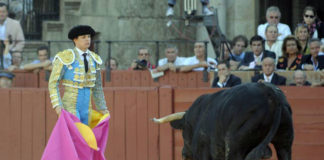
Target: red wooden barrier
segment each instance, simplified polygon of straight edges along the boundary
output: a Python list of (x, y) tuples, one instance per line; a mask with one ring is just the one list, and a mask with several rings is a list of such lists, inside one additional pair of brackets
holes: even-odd
[[(107, 149), (105, 154), (108, 160), (181, 160), (181, 151), (183, 144), (182, 136), (180, 131), (172, 130), (169, 124), (157, 125), (149, 120), (154, 117), (160, 117), (175, 112), (186, 110), (199, 95), (216, 91), (219, 89), (175, 88), (169, 86), (159, 87), (146, 87), (136, 88), (116, 87), (104, 88), (105, 97), (111, 113), (110, 129)], [(48, 92), (46, 89), (32, 89), (16, 88), (14, 89), (0, 89), (0, 116), (2, 119), (2, 126), (0, 129), (0, 159), (21, 160), (29, 160), (40, 159), (47, 140), (55, 124), (57, 117), (50, 103)], [(324, 147), (324, 90), (321, 88), (309, 88), (281, 87), (285, 93), (293, 109), (293, 113), (295, 132), (295, 139), (293, 147), (293, 160), (317, 160), (322, 159)]]
[(38, 88), (39, 86), (39, 78), (38, 73), (34, 73), (22, 71), (17, 71), (13, 72), (15, 75), (15, 77), (13, 81), (13, 86), (16, 87), (23, 87)]

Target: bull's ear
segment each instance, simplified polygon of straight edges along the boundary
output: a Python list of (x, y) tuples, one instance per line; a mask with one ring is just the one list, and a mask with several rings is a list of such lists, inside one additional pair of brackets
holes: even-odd
[(171, 127), (175, 129), (179, 129), (183, 130), (184, 126), (184, 118), (181, 119), (177, 120), (175, 120), (170, 122)]

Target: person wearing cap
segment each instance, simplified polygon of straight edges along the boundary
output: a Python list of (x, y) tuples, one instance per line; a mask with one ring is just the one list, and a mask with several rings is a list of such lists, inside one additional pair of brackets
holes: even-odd
[(10, 72), (0, 71), (0, 88), (11, 88), (12, 84), (12, 81), (14, 77), (14, 76), (15, 75)]
[[(56, 54), (53, 61), (53, 66), (49, 81), (49, 91), (52, 105), (58, 115), (60, 113), (62, 108), (63, 109), (73, 114), (79, 118), (82, 123), (87, 124), (89, 123), (92, 106), (91, 99), (92, 97), (99, 112), (105, 114), (110, 112), (107, 109), (102, 87), (100, 67), (99, 67), (102, 63), (100, 56), (88, 49), (90, 46), (92, 37), (95, 35), (95, 31), (90, 26), (84, 25), (78, 25), (71, 29), (68, 34), (68, 38), (74, 42), (75, 48), (65, 50)], [(61, 99), (58, 85), (61, 80), (65, 92), (63, 98)]]

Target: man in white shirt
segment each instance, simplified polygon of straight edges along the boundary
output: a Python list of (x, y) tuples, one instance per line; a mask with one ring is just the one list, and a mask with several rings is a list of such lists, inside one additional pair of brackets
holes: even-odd
[(259, 25), (257, 31), (258, 35), (259, 35), (265, 39), (266, 39), (265, 33), (266, 27), (270, 24), (277, 25), (279, 32), (278, 40), (283, 40), (286, 36), (291, 35), (291, 31), (288, 25), (281, 23), (279, 23), (281, 17), (281, 13), (278, 7), (274, 6), (272, 6), (268, 8), (266, 14), (267, 23)]
[(207, 61), (206, 63), (205, 52), (205, 44), (202, 42), (196, 42), (194, 45), (194, 50), (195, 56), (187, 58), (184, 63), (182, 67), (180, 68), (180, 72), (198, 71), (202, 71), (206, 68), (215, 69), (217, 65), (217, 61), (214, 59), (207, 57)]
[(176, 46), (167, 46), (167, 48), (165, 50), (165, 54), (166, 58), (160, 59), (158, 63), (157, 71), (163, 71), (170, 70), (176, 72), (183, 64), (186, 59), (185, 57), (179, 57), (178, 54), (178, 50)]

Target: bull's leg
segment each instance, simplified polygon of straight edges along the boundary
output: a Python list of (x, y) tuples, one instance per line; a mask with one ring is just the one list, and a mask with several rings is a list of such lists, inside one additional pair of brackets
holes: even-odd
[(280, 144), (274, 144), (275, 148), (276, 148), (278, 160), (291, 160), (291, 147), (287, 146), (283, 146)]
[(275, 136), (272, 141), (272, 143), (274, 146), (276, 150), (278, 158), (278, 160), (291, 160), (291, 149), (294, 137), (293, 124), (290, 114), (287, 110), (283, 110), (281, 122), (278, 130)]

